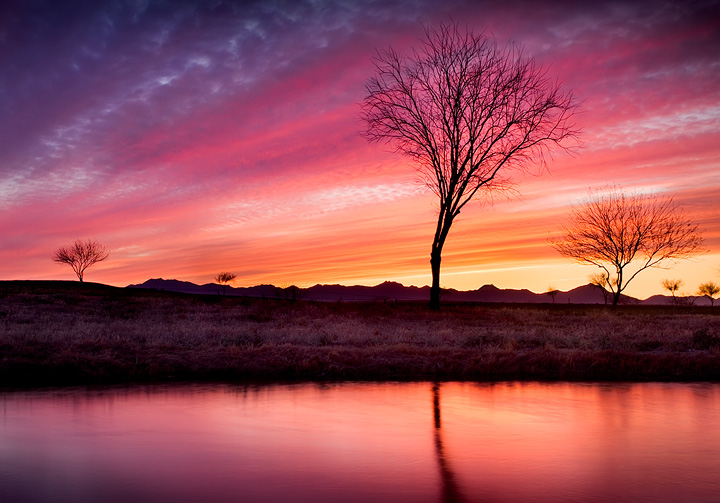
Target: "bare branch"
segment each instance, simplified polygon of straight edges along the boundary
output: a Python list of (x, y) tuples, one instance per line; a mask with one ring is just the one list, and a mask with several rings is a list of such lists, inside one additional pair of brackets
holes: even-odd
[(222, 285), (226, 285), (233, 281), (236, 277), (236, 274), (228, 272), (222, 272), (217, 275), (214, 278), (218, 283)]

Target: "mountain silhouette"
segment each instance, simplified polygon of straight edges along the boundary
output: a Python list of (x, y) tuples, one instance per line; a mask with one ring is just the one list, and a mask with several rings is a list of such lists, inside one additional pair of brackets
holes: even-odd
[[(237, 296), (295, 299), (319, 301), (424, 301), (429, 299), (430, 287), (405, 286), (397, 282), (387, 281), (375, 286), (348, 286), (336, 284), (319, 284), (306, 288), (289, 287), (282, 288), (271, 285), (260, 285), (249, 287), (226, 287), (224, 295)], [(466, 291), (451, 289), (444, 289), (441, 297), (444, 301), (467, 302), (586, 304), (605, 304), (601, 289), (588, 283), (565, 292), (558, 291), (554, 299), (547, 293), (535, 293), (526, 289), (501, 289), (493, 285), (484, 285), (476, 290)], [(128, 285), (128, 288), (143, 288), (191, 294), (223, 295), (222, 286), (214, 283), (200, 285), (185, 281), (158, 278), (148, 280), (141, 284)], [(655, 295), (643, 301), (622, 294), (620, 303), (633, 304), (668, 304), (673, 303), (669, 297), (661, 295)]]

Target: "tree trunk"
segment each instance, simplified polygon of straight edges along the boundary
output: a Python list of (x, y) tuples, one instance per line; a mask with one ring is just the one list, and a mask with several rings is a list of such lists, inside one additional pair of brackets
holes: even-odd
[(441, 249), (434, 248), (431, 254), (431, 258), (432, 284), (430, 294), (430, 302), (429, 307), (433, 310), (439, 310), (440, 306), (440, 275), (441, 253)]
[(430, 301), (429, 308), (433, 310), (439, 310), (440, 306), (440, 295), (441, 291), (440, 284), (440, 270), (442, 249), (445, 241), (449, 233), (453, 220), (456, 215), (451, 214), (446, 205), (443, 205), (438, 216), (436, 231), (431, 250), (431, 261), (432, 282), (430, 294)]
[[(624, 288), (623, 283), (623, 269), (621, 266), (617, 266), (617, 275), (615, 291), (613, 293), (613, 298), (612, 311), (616, 310), (618, 303), (620, 299), (621, 293)], [(608, 278), (608, 284), (610, 284), (609, 281), (609, 275)]]

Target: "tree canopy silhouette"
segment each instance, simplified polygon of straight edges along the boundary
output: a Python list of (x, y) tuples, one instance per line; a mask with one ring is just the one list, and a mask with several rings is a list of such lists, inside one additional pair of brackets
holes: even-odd
[(598, 266), (602, 271), (603, 285), (609, 289), (613, 298), (612, 307), (617, 306), (621, 293), (640, 272), (651, 267), (660, 267), (667, 261), (687, 258), (701, 253), (703, 241), (696, 224), (686, 217), (670, 198), (653, 195), (625, 195), (619, 188), (609, 188), (605, 192), (589, 198), (586, 202), (572, 209), (569, 223), (562, 227), (561, 236), (550, 239), (550, 244), (563, 255), (580, 263)]
[(698, 289), (699, 295), (707, 297), (711, 303), (711, 312), (714, 312), (714, 306), (715, 296), (720, 293), (720, 286), (713, 282), (709, 281), (701, 284)]
[(83, 282), (84, 272), (87, 268), (98, 262), (106, 260), (109, 256), (109, 252), (105, 246), (94, 240), (84, 240), (78, 239), (72, 245), (62, 246), (55, 251), (52, 258), (55, 262), (69, 264), (77, 276), (80, 282)]
[(374, 61), (377, 74), (368, 81), (361, 115), (366, 124), (365, 136), (372, 141), (385, 141), (414, 160), (423, 181), (439, 198), (439, 213), (431, 250), (432, 281), (430, 307), (438, 309), (440, 300), (440, 269), (442, 250), (452, 225), (464, 206), (479, 193), (508, 187), (510, 169), (525, 169), (534, 164), (543, 164), (549, 148), (578, 135), (570, 120), (576, 107), (571, 94), (562, 92), (558, 83), (550, 80), (543, 69), (514, 45), (500, 47), (494, 39), (460, 29), (456, 23), (445, 23), (434, 29), (427, 27), (419, 48), (403, 57), (391, 48), (379, 53)]
[(684, 281), (680, 279), (664, 279), (661, 283), (664, 289), (668, 290), (672, 295), (672, 300), (673, 304), (678, 304), (679, 302), (676, 296), (676, 294), (684, 283)]
[(223, 291), (223, 295), (225, 295), (226, 288), (230, 283), (236, 279), (236, 274), (228, 272), (221, 272), (213, 278), (221, 285)]

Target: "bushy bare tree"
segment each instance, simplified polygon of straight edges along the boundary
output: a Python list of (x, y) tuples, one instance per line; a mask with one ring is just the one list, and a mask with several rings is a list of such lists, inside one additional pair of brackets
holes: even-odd
[(707, 297), (711, 303), (711, 312), (715, 311), (714, 310), (714, 304), (715, 296), (720, 293), (720, 286), (715, 283), (710, 281), (700, 285), (698, 291), (699, 295)]
[(666, 279), (662, 281), (662, 286), (672, 294), (673, 304), (680, 304), (679, 300), (676, 296), (676, 292), (678, 292), (680, 288), (684, 283), (684, 281), (680, 279)]
[(87, 268), (98, 262), (106, 260), (109, 256), (109, 252), (105, 246), (94, 240), (82, 240), (78, 239), (72, 245), (62, 246), (55, 251), (52, 258), (55, 262), (62, 263), (70, 265), (77, 276), (80, 282), (83, 282), (84, 273)]
[(421, 45), (408, 56), (402, 56), (391, 48), (378, 54), (375, 60), (376, 75), (367, 82), (362, 114), (367, 127), (365, 135), (369, 140), (387, 142), (414, 161), (423, 181), (439, 198), (439, 213), (431, 250), (432, 281), (430, 308), (439, 309), (441, 253), (452, 224), (464, 206), (478, 194), (508, 187), (510, 169), (527, 169), (534, 164), (543, 164), (549, 148), (578, 135), (570, 120), (576, 107), (570, 94), (562, 92), (558, 83), (551, 81), (543, 70), (514, 46), (500, 47), (493, 39), (462, 30), (453, 22), (432, 29), (427, 27)]
[(236, 274), (228, 272), (222, 272), (217, 275), (213, 278), (222, 286), (223, 294), (225, 296), (226, 288), (231, 282), (235, 280)]
[(607, 305), (609, 300), (610, 293), (608, 290), (609, 284), (608, 286), (609, 278), (604, 274), (600, 273), (590, 274), (589, 279), (590, 284), (600, 289), (604, 300), (604, 304)]
[(572, 209), (568, 224), (563, 227), (561, 236), (550, 240), (550, 244), (563, 255), (583, 264), (595, 265), (601, 269), (605, 282), (613, 297), (613, 308), (617, 305), (622, 292), (639, 273), (651, 267), (662, 267), (666, 262), (691, 257), (702, 252), (702, 238), (698, 230), (698, 226), (688, 219), (670, 198), (653, 195), (625, 195), (620, 189), (612, 187)]

